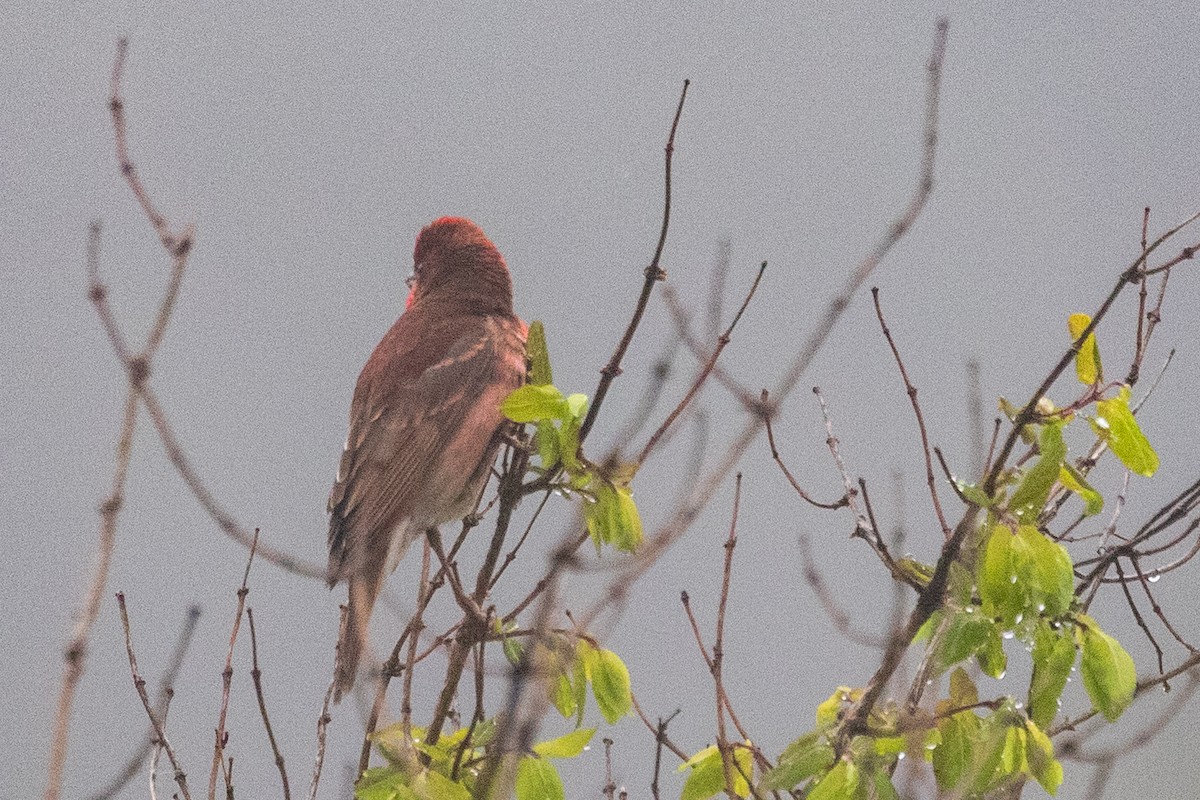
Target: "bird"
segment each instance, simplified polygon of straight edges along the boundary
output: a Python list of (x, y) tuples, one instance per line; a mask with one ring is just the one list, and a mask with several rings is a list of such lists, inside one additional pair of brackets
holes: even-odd
[(328, 584), (348, 583), (347, 616), (339, 641), (334, 687), (336, 701), (354, 686), (372, 612), (383, 585), (417, 538), (443, 523), (466, 517), (476, 507), (509, 424), (500, 409), (504, 398), (525, 382), (527, 325), (513, 312), (511, 276), (501, 253), (476, 223), (461, 217), (441, 217), (423, 228), (417, 237), (406, 308), (377, 345), (359, 375), (349, 412), (349, 431), (328, 502)]

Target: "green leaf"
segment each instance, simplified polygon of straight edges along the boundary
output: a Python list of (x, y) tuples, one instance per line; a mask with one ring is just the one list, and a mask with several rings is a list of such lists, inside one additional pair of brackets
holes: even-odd
[(1104, 497), (1087, 482), (1084, 475), (1069, 462), (1064, 462), (1059, 477), (1059, 481), (1065, 487), (1079, 496), (1085, 502), (1084, 516), (1090, 516), (1100, 513), (1104, 508)]
[(833, 768), (815, 783), (807, 796), (807, 800), (853, 800), (860, 783), (860, 774), (858, 769), (853, 763), (841, 760)]
[(548, 468), (561, 460), (559, 436), (558, 428), (550, 421), (543, 420), (537, 423), (536, 432), (536, 442), (538, 453), (542, 466)]
[(1017, 534), (1026, 542), (1029, 559), (1022, 571), (1029, 582), (1030, 602), (1035, 606), (1034, 610), (1053, 616), (1060, 616), (1068, 610), (1074, 596), (1074, 579), (1073, 564), (1067, 549), (1060, 544), (1052, 541), (1032, 525), (1021, 525)]
[(596, 731), (596, 728), (583, 728), (548, 741), (535, 744), (532, 749), (537, 755), (547, 758), (572, 758), (579, 755), (589, 743)]
[(355, 785), (354, 790), (356, 800), (416, 800), (416, 796), (408, 785), (407, 775), (400, 769), (395, 767), (377, 767), (366, 770)]
[(746, 777), (753, 777), (753, 758), (751, 749), (747, 746), (733, 745), (731, 772), (734, 793), (739, 797), (746, 798), (750, 796), (750, 787)]
[(502, 648), (507, 660), (514, 666), (520, 663), (523, 656), (524, 648), (521, 642), (515, 638), (505, 637), (502, 641)]
[(643, 539), (643, 527), (635, 504), (628, 489), (601, 479), (593, 482), (591, 489), (594, 502), (585, 505), (584, 509), (589, 533), (595, 542), (612, 545), (622, 552), (633, 552)]
[(630, 711), (632, 698), (629, 672), (622, 660), (614, 652), (604, 649), (595, 650), (596, 656), (589, 668), (593, 694), (602, 714), (610, 724), (614, 723)]
[(585, 640), (579, 639), (576, 646), (575, 661), (573, 667), (573, 677), (574, 699), (576, 711), (576, 718), (575, 723), (578, 728), (582, 724), (586, 706), (587, 688), (590, 677), (591, 663), (595, 660), (596, 650)]
[(856, 695), (861, 693), (846, 686), (839, 686), (831, 696), (817, 706), (816, 713), (816, 722), (818, 729), (827, 729), (837, 723), (843, 704), (853, 702)]
[(989, 496), (976, 484), (966, 482), (955, 478), (954, 483), (960, 493), (969, 501), (982, 508), (988, 508), (995, 504), (995, 499)]
[(988, 676), (999, 679), (1004, 676), (1007, 666), (1007, 657), (1004, 650), (1001, 632), (995, 624), (990, 624), (988, 630), (988, 637), (983, 646), (976, 653), (976, 659), (982, 671)]
[(909, 741), (903, 736), (883, 736), (872, 739), (874, 754), (882, 756), (892, 756), (907, 752)]
[[(711, 745), (698, 752), (681, 765), (678, 770), (691, 769), (681, 795), (681, 800), (705, 800), (724, 790), (726, 786), (724, 763), (717, 745)], [(733, 793), (740, 797), (749, 797), (750, 789), (745, 776), (752, 775), (753, 766), (752, 755), (748, 747), (734, 745), (730, 768)]]
[(1133, 660), (1115, 639), (1102, 631), (1092, 618), (1080, 613), (1075, 635), (1081, 640), (1082, 655), (1080, 669), (1085, 688), (1095, 707), (1110, 721), (1116, 721), (1132, 701), (1137, 682), (1136, 670)]
[(580, 474), (583, 468), (578, 456), (579, 446), (580, 419), (573, 417), (568, 417), (558, 429), (558, 449), (563, 466), (574, 476)]
[(563, 418), (567, 415), (567, 404), (561, 392), (553, 385), (539, 385), (527, 384), (511, 392), (502, 403), (501, 410), (504, 415), (515, 422), (524, 423)]
[(974, 759), (974, 735), (979, 729), (979, 720), (971, 711), (965, 711), (953, 715), (940, 723), (938, 729), (941, 734), (941, 742), (932, 752), (932, 764), (937, 786), (946, 792), (958, 787), (961, 778)]
[(917, 561), (910, 556), (906, 556), (896, 560), (896, 567), (902, 574), (915, 584), (923, 588), (927, 586), (931, 580), (935, 569), (931, 566)]
[(1008, 503), (1009, 511), (1020, 517), (1033, 521), (1040, 513), (1046, 502), (1052, 487), (1058, 479), (1067, 453), (1067, 448), (1062, 435), (1062, 423), (1055, 421), (1047, 421), (1042, 427), (1039, 439), (1040, 458), (1026, 470), (1020, 483)]
[(566, 405), (568, 413), (572, 418), (581, 419), (586, 415), (588, 407), (588, 397), (580, 393), (576, 393), (569, 395), (566, 399)]
[(914, 635), (912, 643), (916, 643), (930, 640), (935, 632), (939, 628), (944, 616), (942, 609), (936, 609), (926, 620)]
[(685, 782), (681, 795), (681, 800), (705, 800), (723, 790), (725, 786), (724, 769), (720, 753), (716, 746), (712, 745), (698, 752), (679, 767), (679, 771), (690, 768), (690, 772)]
[(551, 385), (553, 381), (549, 355), (546, 343), (543, 323), (539, 319), (530, 323), (526, 343), (526, 352), (530, 365), (527, 383), (534, 385)]
[(971, 776), (970, 786), (971, 790), (970, 794), (981, 794), (1003, 782), (1009, 774), (1003, 763), (1008, 744), (1008, 726), (994, 714), (990, 717), (980, 721), (979, 727), (973, 738), (972, 748), (973, 752), (970, 770), (967, 774)]
[(941, 637), (934, 663), (935, 672), (940, 674), (950, 667), (964, 661), (974, 654), (988, 642), (989, 633), (995, 629), (995, 624), (989, 619), (981, 614), (962, 609), (955, 612), (949, 621)]
[(1037, 615), (1059, 616), (1069, 610), (1073, 597), (1073, 564), (1064, 546), (1050, 540), (1032, 525), (1022, 523), (1014, 534), (1006, 525), (995, 524), (986, 542), (984, 554), (978, 566), (977, 580), (985, 613), (999, 617), (1007, 628), (1014, 628), (1024, 617), (1031, 620)]
[(986, 542), (983, 556), (978, 565), (977, 582), (985, 613), (1001, 618), (1006, 627), (1011, 627), (1027, 605), (1026, 587), (1020, 583), (1022, 568), (1029, 560), (1028, 543), (1003, 524), (994, 524)]
[(1028, 720), (1025, 727), (1025, 738), (1026, 742), (1025, 757), (1029, 774), (1034, 777), (1048, 794), (1054, 795), (1064, 779), (1062, 765), (1054, 758), (1054, 747), (1050, 738), (1038, 725)]
[(1130, 388), (1122, 385), (1118, 397), (1097, 402), (1097, 416), (1092, 422), (1093, 428), (1104, 438), (1114, 453), (1128, 469), (1145, 477), (1150, 477), (1157, 471), (1159, 464), (1158, 457), (1141, 430), (1129, 406)]
[(782, 790), (788, 791), (815, 775), (828, 769), (834, 762), (834, 751), (819, 732), (812, 732), (801, 737), (788, 745), (780, 756), (775, 767), (763, 776), (761, 788), (768, 791)]
[(556, 769), (550, 761), (533, 757), (523, 757), (518, 764), (515, 791), (517, 800), (565, 800), (565, 792), (560, 778)]
[(569, 719), (577, 712), (577, 706), (574, 687), (570, 676), (565, 672), (559, 674), (555, 686), (553, 701), (554, 706), (565, 719)]
[(1027, 708), (1030, 719), (1039, 727), (1047, 727), (1058, 713), (1058, 701), (1064, 689), (1076, 656), (1076, 646), (1072, 635), (1064, 629), (1055, 630), (1048, 623), (1040, 622), (1036, 630), (1032, 655), (1033, 669), (1029, 692)]
[(426, 769), (413, 782), (413, 791), (418, 800), (471, 800), (471, 793), (466, 787), (435, 771)]
[[(1094, 333), (1089, 333), (1085, 340), (1081, 343), (1075, 359), (1077, 376), (1080, 382), (1086, 385), (1094, 385), (1101, 380), (1102, 376), (1100, 355), (1097, 342)], [(1080, 336), (1091, 322), (1091, 317), (1086, 314), (1078, 313), (1070, 315), (1068, 322), (1068, 329), (1073, 342), (1078, 340)]]
[(876, 768), (870, 776), (875, 794), (871, 795), (876, 800), (900, 800), (900, 797), (887, 771), (882, 769)]

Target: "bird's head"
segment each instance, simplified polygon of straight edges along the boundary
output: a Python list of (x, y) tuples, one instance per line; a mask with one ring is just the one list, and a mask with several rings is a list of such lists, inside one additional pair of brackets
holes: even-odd
[(475, 313), (512, 314), (512, 290), (511, 279), (502, 255), (477, 224), (468, 219), (456, 217), (442, 217), (423, 228), (417, 238), (414, 250), (414, 270), (410, 283), (411, 290), (407, 306), (428, 304), (462, 306)]

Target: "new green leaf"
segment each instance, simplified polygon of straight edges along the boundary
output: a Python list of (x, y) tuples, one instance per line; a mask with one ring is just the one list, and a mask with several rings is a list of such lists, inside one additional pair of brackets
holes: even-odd
[(1158, 457), (1141, 430), (1129, 406), (1130, 388), (1123, 385), (1117, 397), (1097, 402), (1097, 415), (1092, 424), (1097, 433), (1104, 438), (1114, 453), (1128, 469), (1145, 477), (1150, 477), (1157, 471), (1159, 464)]
[(545, 338), (543, 322), (534, 320), (529, 326), (526, 344), (526, 352), (530, 365), (528, 377), (528, 383), (534, 385), (548, 385), (553, 383), (552, 373), (548, 351)]
[(515, 789), (517, 800), (565, 800), (565, 792), (560, 778), (553, 764), (547, 760), (530, 756), (521, 759), (518, 766)]
[(595, 655), (589, 667), (593, 693), (602, 714), (609, 723), (614, 723), (630, 711), (632, 698), (629, 672), (622, 660), (613, 651), (602, 649), (594, 651)]
[(1102, 631), (1091, 618), (1081, 613), (1076, 631), (1081, 641), (1082, 654), (1080, 670), (1085, 688), (1095, 707), (1110, 721), (1116, 720), (1131, 703), (1137, 684), (1136, 670), (1133, 660), (1115, 639)]
[[(1077, 376), (1080, 382), (1087, 385), (1093, 385), (1100, 381), (1102, 377), (1100, 354), (1094, 333), (1089, 333), (1079, 347), (1075, 358)], [(1091, 317), (1086, 314), (1077, 313), (1069, 316), (1068, 327), (1072, 341), (1077, 341), (1091, 322)]]
[(539, 385), (527, 384), (511, 392), (502, 403), (501, 410), (505, 416), (517, 423), (526, 423), (566, 417), (568, 410), (567, 403), (560, 390), (552, 385)]
[(1058, 701), (1064, 689), (1076, 656), (1076, 645), (1070, 632), (1063, 629), (1055, 630), (1044, 622), (1039, 624), (1035, 635), (1032, 653), (1033, 669), (1028, 698), (1028, 715), (1037, 726), (1044, 728), (1052, 722), (1058, 711)]
[(788, 791), (815, 775), (828, 769), (834, 761), (834, 751), (821, 734), (814, 732), (805, 735), (788, 745), (780, 756), (775, 767), (765, 774), (760, 787), (768, 791), (783, 790)]
[(572, 758), (579, 755), (589, 743), (596, 730), (595, 728), (587, 728), (577, 730), (551, 740), (533, 745), (533, 751), (540, 756), (547, 758)]

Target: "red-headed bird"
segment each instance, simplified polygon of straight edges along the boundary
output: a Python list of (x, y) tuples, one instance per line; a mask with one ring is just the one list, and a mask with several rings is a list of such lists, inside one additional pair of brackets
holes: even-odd
[(348, 582), (348, 618), (340, 646), (340, 667), (335, 679), (335, 697), (339, 699), (354, 683), (372, 611), (382, 586), (412, 544), (425, 530), (470, 514), (489, 476), (506, 424), (499, 407), (506, 396), (524, 381), (526, 325), (513, 313), (511, 279), (502, 255), (479, 227), (468, 219), (444, 217), (423, 228), (415, 242), (413, 274), (406, 309), (374, 350), (359, 376), (350, 410), (349, 432), (330, 499), (328, 583)]

